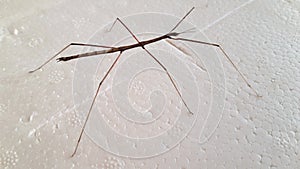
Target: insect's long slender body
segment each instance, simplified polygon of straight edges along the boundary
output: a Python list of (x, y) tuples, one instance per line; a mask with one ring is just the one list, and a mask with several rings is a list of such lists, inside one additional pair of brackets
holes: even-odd
[(134, 44), (117, 47), (112, 47), (109, 49), (102, 50), (90, 52), (74, 55), (66, 57), (61, 57), (56, 60), (61, 61), (66, 61), (83, 57), (93, 56), (97, 55), (106, 54), (110, 53), (121, 52), (131, 49), (139, 47), (143, 47), (149, 44), (151, 44), (160, 41), (164, 39), (172, 39), (172, 36), (176, 36), (180, 33), (173, 32), (171, 33), (170, 33), (160, 36), (156, 38), (151, 39), (139, 42)]
[(230, 58), (221, 45), (214, 43), (207, 42), (196, 40), (181, 38), (176, 36), (189, 31), (189, 30), (184, 31), (179, 33), (174, 31), (181, 23), (192, 11), (194, 7), (188, 11), (181, 19), (171, 30), (170, 32), (158, 37), (152, 39), (140, 41), (138, 39), (130, 29), (118, 18), (117, 18), (110, 29), (110, 31), (117, 21), (121, 23), (123, 27), (127, 30), (136, 41), (138, 43), (116, 47), (107, 46), (94, 44), (76, 43), (71, 43), (66, 46), (53, 56), (37, 68), (28, 73), (32, 73), (40, 69), (60, 54), (64, 51), (71, 46), (85, 46), (94, 47), (105, 48), (104, 50), (94, 51), (65, 57), (61, 57), (56, 60), (59, 61), (68, 61), (74, 59), (91, 56), (112, 53), (119, 52), (118, 56), (115, 59), (107, 72), (100, 82), (97, 89), (91, 104), (85, 120), (82, 128), (74, 151), (71, 157), (73, 157), (76, 153), (83, 133), (86, 125), (90, 116), (91, 112), (97, 96), (103, 83), (108, 76), (108, 75), (116, 64), (119, 59), (124, 51), (139, 47), (141, 47), (148, 55), (152, 57), (154, 61), (158, 63), (168, 76), (174, 88), (188, 112), (192, 115), (193, 114), (188, 105), (184, 99), (175, 82), (171, 75), (167, 69), (149, 50), (145, 48), (146, 45), (154, 43), (162, 40), (167, 39), (182, 41), (193, 43), (198, 43), (204, 45), (216, 47), (221, 51), (226, 58), (232, 65), (234, 68), (240, 75), (249, 88), (254, 92), (257, 97), (260, 97), (256, 91), (250, 84), (246, 79), (246, 77), (239, 71), (237, 67)]

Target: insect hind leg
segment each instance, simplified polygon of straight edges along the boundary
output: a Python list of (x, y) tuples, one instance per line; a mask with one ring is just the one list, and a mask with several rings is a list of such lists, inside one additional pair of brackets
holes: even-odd
[(181, 19), (170, 31), (169, 33), (173, 32), (183, 21), (195, 8), (196, 7), (192, 7)]

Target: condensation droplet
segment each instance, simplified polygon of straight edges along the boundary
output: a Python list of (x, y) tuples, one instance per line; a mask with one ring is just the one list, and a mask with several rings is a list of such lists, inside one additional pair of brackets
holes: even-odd
[(31, 129), (33, 130), (30, 130), (27, 136), (30, 137), (34, 136), (32, 135), (35, 134), (36, 130), (37, 129)]
[(35, 140), (35, 143), (38, 144), (41, 142), (41, 138), (39, 137), (38, 136)]
[(4, 149), (1, 149), (1, 153), (2, 152), (0, 156), (0, 166), (4, 168), (5, 169), (11, 168), (11, 167), (16, 165), (18, 161), (19, 161), (17, 152), (13, 151), (14, 150), (6, 151), (4, 152)]
[(1, 115), (5, 113), (6, 113), (7, 109), (7, 106), (4, 104), (0, 104), (0, 113)]
[(143, 95), (143, 94), (145, 90), (145, 86), (143, 82), (141, 81), (137, 81), (139, 82), (134, 82), (132, 85), (132, 89), (133, 89), (135, 94), (139, 95)]
[(15, 28), (13, 32), (14, 35), (18, 35), (19, 34), (19, 30)]
[(36, 117), (37, 113), (35, 112), (31, 112), (33, 113), (29, 116), (28, 121), (29, 122), (31, 122), (33, 119), (35, 115)]
[(56, 83), (56, 84), (60, 82), (64, 79), (64, 72), (62, 71), (56, 70), (52, 72), (51, 72), (48, 77), (49, 82), (52, 83)]
[(122, 160), (118, 159), (114, 157), (107, 157), (103, 162), (101, 166), (102, 169), (123, 169), (125, 166), (125, 162)]
[(184, 132), (184, 126), (181, 124), (176, 124), (173, 128), (172, 132), (170, 133), (172, 136), (179, 137), (183, 134), (181, 133)]
[(94, 169), (94, 168), (97, 169), (98, 167), (98, 165), (96, 164), (92, 164), (90, 167)]
[(16, 36), (22, 33), (23, 31), (24, 33), (25, 27), (23, 26), (10, 26), (9, 28), (8, 26), (8, 31), (10, 35), (15, 35)]
[(86, 21), (87, 22), (85, 18), (82, 18), (78, 19), (73, 19), (72, 22), (75, 28), (79, 28), (84, 25), (85, 25)]
[(274, 83), (275, 82), (275, 78), (271, 78), (271, 82)]
[(3, 41), (3, 40), (9, 33), (7, 29), (3, 27), (0, 27), (0, 42)]
[(36, 47), (40, 45), (43, 41), (43, 39), (39, 38), (33, 38), (29, 41), (28, 45), (33, 48), (34, 47)]
[(24, 116), (19, 119), (19, 122), (24, 123), (28, 123), (33, 121), (35, 115), (36, 117), (37, 113), (38, 112), (32, 112), (30, 116), (26, 117), (24, 117)]
[(80, 126), (81, 124), (81, 120), (79, 116), (74, 112), (72, 113), (71, 114), (68, 119), (68, 123), (73, 126)]

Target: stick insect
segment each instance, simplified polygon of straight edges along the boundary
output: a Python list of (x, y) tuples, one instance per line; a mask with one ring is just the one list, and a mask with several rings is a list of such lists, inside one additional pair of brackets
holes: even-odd
[(195, 8), (194, 6), (187, 12), (171, 30), (167, 33), (161, 36), (152, 39), (141, 41), (135, 35), (127, 26), (121, 19), (117, 18), (116, 19), (109, 30), (111, 30), (118, 21), (128, 32), (131, 36), (135, 39), (136, 43), (129, 45), (120, 46), (116, 47), (112, 46), (107, 46), (95, 44), (79, 43), (71, 43), (66, 46), (53, 56), (45, 62), (35, 69), (28, 73), (33, 73), (40, 69), (50, 62), (50, 61), (54, 59), (64, 51), (68, 48), (72, 46), (84, 46), (93, 47), (104, 48), (104, 50), (100, 50), (73, 55), (71, 55), (64, 57), (60, 57), (56, 59), (58, 62), (71, 60), (86, 57), (105, 54), (112, 53), (119, 53), (109, 68), (107, 72), (99, 83), (91, 104), (88, 111), (83, 125), (74, 150), (71, 156), (72, 158), (76, 153), (87, 123), (89, 119), (91, 112), (98, 94), (103, 83), (122, 55), (122, 53), (128, 50), (139, 47), (143, 49), (153, 60), (159, 64), (159, 65), (167, 75), (174, 88), (176, 93), (177, 93), (189, 114), (193, 115), (193, 113), (190, 109), (188, 105), (182, 96), (172, 76), (167, 69), (146, 47), (149, 44), (164, 40), (184, 41), (186, 42), (197, 43), (203, 45), (215, 47), (219, 49), (234, 68), (239, 74), (247, 85), (254, 93), (258, 97), (260, 97), (256, 90), (250, 85), (245, 76), (241, 73), (237, 67), (230, 58), (221, 45), (214, 43), (196, 40), (183, 38), (178, 37), (178, 35), (185, 33), (190, 30), (179, 32), (174, 31), (184, 20)]

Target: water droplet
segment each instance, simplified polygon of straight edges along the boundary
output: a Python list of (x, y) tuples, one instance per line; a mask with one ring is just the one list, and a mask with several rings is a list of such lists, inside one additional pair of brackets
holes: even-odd
[(33, 48), (34, 47), (36, 47), (40, 45), (43, 41), (41, 38), (33, 38), (29, 41), (28, 45)]
[(19, 34), (19, 30), (15, 28), (13, 32), (14, 35), (18, 35)]
[(183, 126), (176, 124), (178, 125), (175, 125), (171, 131), (172, 131), (170, 134), (176, 137), (180, 137), (182, 134), (182, 133), (184, 130)]
[(9, 33), (7, 29), (3, 27), (0, 27), (0, 43)]
[(136, 81), (138, 82), (134, 82), (132, 85), (132, 89), (133, 89), (135, 94), (138, 95), (143, 95), (143, 94), (145, 90), (145, 86), (143, 82), (141, 81)]
[(24, 116), (19, 119), (19, 122), (24, 123), (28, 123), (33, 121), (34, 116), (38, 115), (37, 114), (36, 112), (32, 112), (30, 116), (28, 117), (24, 117)]
[(51, 72), (48, 77), (49, 82), (52, 83), (56, 83), (56, 84), (60, 82), (64, 79), (64, 72), (62, 71), (56, 70), (52, 72)]
[(103, 162), (101, 166), (102, 169), (123, 169), (125, 166), (125, 162), (122, 160), (118, 159), (114, 157), (107, 157)]
[(30, 130), (30, 132), (28, 133), (28, 137), (32, 137), (33, 135), (36, 131), (36, 129), (34, 129)]
[(0, 150), (3, 152), (0, 156), (0, 163), (3, 168), (11, 168), (11, 167), (16, 165), (18, 161), (19, 161), (18, 156), (16, 152), (12, 150), (4, 152), (4, 150), (2, 149)]
[(7, 30), (8, 30), (9, 35), (15, 36), (19, 35), (24, 32), (25, 29), (24, 26), (10, 25)]
[(0, 113), (1, 115), (5, 113), (6, 113), (7, 109), (7, 106), (4, 104), (0, 104)]
[(32, 118), (38, 114), (35, 112), (31, 112), (33, 113), (29, 116), (28, 121), (29, 122), (30, 122), (34, 119)]
[(97, 169), (98, 168), (98, 164), (93, 164), (92, 163), (91, 168), (96, 168)]
[(275, 82), (275, 78), (271, 78), (271, 82), (274, 83)]
[(35, 140), (35, 143), (38, 144), (41, 142), (41, 138), (39, 137), (38, 136)]
[(80, 126), (81, 122), (81, 120), (78, 115), (74, 112), (70, 114), (72, 115), (70, 116), (69, 116), (68, 120), (70, 125), (75, 126)]

